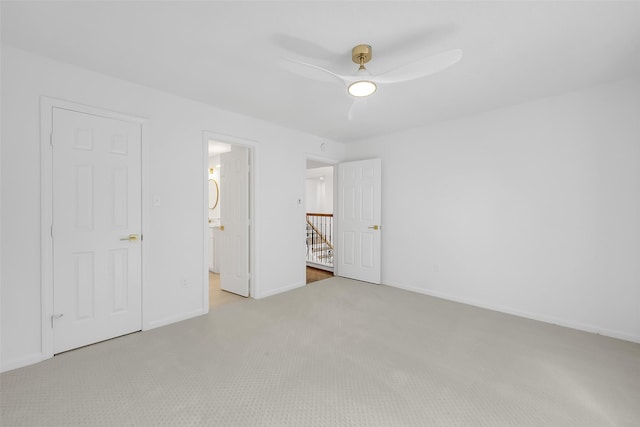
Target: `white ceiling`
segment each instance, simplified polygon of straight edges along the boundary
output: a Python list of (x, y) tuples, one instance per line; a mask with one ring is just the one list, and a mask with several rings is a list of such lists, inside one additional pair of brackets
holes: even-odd
[(209, 140), (208, 143), (208, 153), (210, 157), (212, 156), (216, 156), (223, 153), (230, 152), (231, 150), (231, 145), (229, 144), (213, 140)]
[(318, 180), (319, 179), (323, 180), (327, 179), (331, 176), (333, 176), (333, 166), (324, 166), (320, 167), (312, 168), (307, 168), (306, 173), (306, 179), (314, 179)]
[[(173, 1), (110, 2), (2, 1), (2, 39), (3, 43), (103, 73), (331, 139), (346, 142), (476, 113), (622, 78), (640, 75), (640, 2), (557, 2), (549, 1), (527, 2), (366, 2), (270, 2)], [(383, 86), (355, 110), (352, 120), (347, 119), (352, 100), (341, 83), (312, 81), (289, 72), (281, 65), (282, 57), (305, 60), (348, 75), (357, 69), (351, 61), (351, 48), (360, 42), (373, 45), (373, 59), (368, 67), (374, 75), (423, 56), (457, 48), (463, 49), (463, 60), (446, 71), (413, 82)]]

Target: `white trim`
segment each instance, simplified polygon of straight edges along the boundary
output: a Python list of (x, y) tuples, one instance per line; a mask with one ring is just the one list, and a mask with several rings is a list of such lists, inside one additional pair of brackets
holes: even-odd
[(333, 247), (333, 272), (334, 276), (339, 276), (340, 274), (337, 260), (339, 259), (341, 249), (338, 238), (340, 229), (340, 222), (337, 214), (337, 208), (339, 207), (338, 186), (339, 182), (338, 181), (339, 178), (338, 173), (338, 165), (341, 163), (339, 162), (334, 165), (333, 172), (333, 234), (334, 238)]
[[(147, 119), (137, 116), (113, 111), (55, 98), (40, 96), (40, 126), (41, 154), (40, 158), (41, 184), (41, 243), (41, 348), (42, 352), (37, 358), (33, 355), (19, 360), (30, 360), (34, 363), (53, 357), (53, 331), (50, 325), (50, 319), (53, 312), (53, 243), (51, 234), (53, 194), (52, 169), (52, 148), (50, 140), (53, 129), (53, 108), (58, 108), (139, 124), (141, 128), (141, 202), (142, 206), (141, 215), (141, 235), (144, 237), (147, 214), (143, 201), (146, 194), (146, 183), (144, 167), (148, 154), (143, 138), (143, 124)], [(145, 275), (147, 263), (143, 243), (141, 274), (142, 286), (141, 329), (145, 329), (144, 315)]]
[(203, 174), (203, 193), (201, 199), (204, 201), (203, 206), (204, 213), (203, 214), (205, 229), (203, 233), (203, 245), (202, 249), (203, 259), (203, 265), (205, 270), (203, 275), (202, 294), (202, 310), (204, 314), (209, 313), (209, 259), (210, 257), (208, 244), (210, 228), (208, 223), (209, 219), (208, 190), (209, 182), (208, 172), (209, 166), (208, 139), (205, 131), (203, 134), (203, 150), (204, 150), (202, 170)]
[(52, 257), (53, 253), (51, 231), (52, 221), (52, 148), (50, 141), (53, 128), (52, 109), (57, 105), (54, 100), (42, 96), (40, 104), (41, 144), (41, 162), (40, 166), (41, 176), (41, 278), (41, 354), (42, 360), (53, 357), (53, 332), (47, 321), (53, 313), (53, 270)]
[(265, 292), (265, 293), (254, 296), (255, 299), (260, 299), (268, 297), (295, 289), (306, 286), (306, 280), (303, 282), (285, 286)]
[(206, 314), (207, 312), (200, 309), (185, 313), (179, 315), (167, 317), (162, 319), (154, 320), (147, 323), (145, 330), (148, 330), (168, 325), (195, 317)]
[(381, 282), (389, 286), (438, 298), (481, 308), (499, 312), (546, 323), (578, 330), (632, 342), (640, 343), (640, 336), (612, 330), (604, 329), (582, 323), (569, 321), (550, 316), (539, 315), (524, 311), (516, 310), (497, 305), (488, 304), (444, 293), (427, 290), (417, 287), (404, 285), (397, 283), (386, 281)]
[(305, 172), (306, 170), (306, 160), (308, 159), (316, 161), (325, 163), (328, 165), (332, 166), (336, 166), (340, 161), (334, 158), (333, 158), (318, 156), (314, 154), (310, 153), (306, 153), (305, 156)]
[(333, 267), (311, 261), (306, 261), (306, 266), (309, 267), (322, 270), (333, 273)]
[(141, 232), (142, 240), (141, 244), (142, 256), (141, 276), (142, 284), (142, 306), (141, 310), (142, 324), (141, 326), (143, 331), (149, 329), (146, 314), (149, 310), (144, 309), (151, 307), (151, 303), (147, 300), (153, 293), (147, 291), (147, 283), (146, 279), (147, 275), (151, 270), (150, 261), (145, 248), (144, 238), (147, 234), (148, 229), (146, 225), (151, 223), (151, 202), (148, 200), (152, 197), (149, 190), (152, 181), (150, 174), (150, 160), (151, 156), (150, 145), (145, 142), (145, 129), (142, 122), (140, 135), (141, 141)]
[(148, 118), (132, 114), (119, 112), (70, 101), (46, 96), (41, 96), (41, 106), (54, 107), (60, 108), (83, 113), (104, 117), (127, 122), (142, 124), (148, 120)]
[(203, 230), (202, 234), (203, 238), (203, 305), (206, 309), (205, 313), (208, 312), (209, 296), (209, 289), (208, 248), (207, 242), (208, 236), (208, 205), (206, 202), (208, 197), (208, 193), (207, 189), (208, 181), (207, 171), (209, 167), (208, 162), (209, 157), (208, 146), (209, 140), (213, 140), (224, 143), (242, 146), (249, 149), (249, 167), (250, 175), (249, 179), (250, 221), (249, 244), (249, 266), (250, 270), (249, 275), (249, 297), (256, 298), (259, 293), (259, 284), (257, 271), (256, 252), (255, 250), (258, 239), (256, 225), (256, 218), (257, 212), (255, 200), (255, 194), (258, 194), (259, 189), (257, 187), (259, 181), (257, 175), (256, 166), (259, 156), (259, 143), (255, 140), (204, 130), (203, 135), (203, 194), (202, 198), (203, 206)]
[(41, 353), (33, 353), (33, 354), (15, 359), (7, 361), (3, 361), (2, 366), (1, 372), (5, 372), (38, 363), (50, 357), (46, 357)]

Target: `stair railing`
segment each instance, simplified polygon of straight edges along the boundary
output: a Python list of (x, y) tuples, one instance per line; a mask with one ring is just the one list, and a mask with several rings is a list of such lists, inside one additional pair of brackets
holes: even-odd
[(307, 263), (314, 266), (327, 269), (333, 267), (333, 244), (332, 240), (333, 234), (333, 214), (311, 213), (307, 213), (306, 219), (307, 223), (307, 236), (306, 240), (307, 252)]

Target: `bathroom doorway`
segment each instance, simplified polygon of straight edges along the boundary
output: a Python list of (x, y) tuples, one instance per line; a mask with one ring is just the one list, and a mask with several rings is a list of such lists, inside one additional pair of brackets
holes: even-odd
[(212, 139), (207, 140), (207, 192), (206, 196), (207, 214), (207, 226), (205, 256), (207, 261), (208, 291), (209, 309), (244, 299), (251, 295), (251, 256), (250, 252), (251, 232), (251, 204), (252, 148), (243, 145)]

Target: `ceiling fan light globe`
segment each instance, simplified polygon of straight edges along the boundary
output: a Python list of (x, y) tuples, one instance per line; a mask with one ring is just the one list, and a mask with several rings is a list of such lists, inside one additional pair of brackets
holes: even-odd
[(372, 95), (377, 89), (376, 83), (366, 80), (357, 81), (348, 86), (348, 90), (349, 94), (355, 97), (364, 97)]

